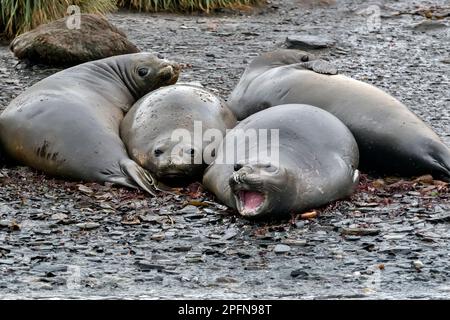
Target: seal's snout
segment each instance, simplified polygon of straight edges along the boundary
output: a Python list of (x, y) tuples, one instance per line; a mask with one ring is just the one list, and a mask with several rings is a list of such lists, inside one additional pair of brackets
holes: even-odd
[(175, 84), (178, 79), (180, 72), (181, 68), (178, 64), (174, 63), (164, 63), (161, 68), (158, 74), (159, 79), (167, 84)]

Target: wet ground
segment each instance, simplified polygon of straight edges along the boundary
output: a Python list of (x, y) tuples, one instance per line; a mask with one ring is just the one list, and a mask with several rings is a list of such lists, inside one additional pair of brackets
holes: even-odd
[[(450, 195), (448, 185), (425, 177), (416, 180), (382, 179), (364, 176), (358, 190), (352, 198), (317, 210), (318, 217), (310, 219), (296, 218), (284, 223), (257, 224), (243, 220), (217, 203), (197, 185), (190, 186), (183, 195), (151, 198), (140, 192), (95, 184), (81, 184), (52, 179), (26, 167), (2, 168), (0, 176), (0, 298), (242, 298), (328, 299), (333, 298), (450, 298)], [(318, 52), (338, 66), (340, 72), (381, 87), (401, 100), (422, 118), (450, 145), (450, 17), (445, 17), (449, 9), (448, 1), (319, 1), (321, 5), (304, 5), (299, 1), (273, 1), (267, 8), (239, 14), (226, 12), (213, 16), (184, 16), (122, 12), (111, 15), (110, 20), (124, 30), (141, 49), (158, 51), (170, 58), (188, 65), (180, 80), (199, 82), (226, 98), (248, 62), (261, 52), (284, 46), (286, 35), (312, 34), (337, 40), (336, 46)], [(0, 48), (0, 104), (1, 108), (31, 84), (56, 71), (39, 67), (28, 69), (18, 66), (4, 43)], [(423, 23), (427, 16), (441, 19)], [(417, 6), (432, 9), (419, 11)], [(378, 19), (376, 13), (379, 8), (382, 16)]]

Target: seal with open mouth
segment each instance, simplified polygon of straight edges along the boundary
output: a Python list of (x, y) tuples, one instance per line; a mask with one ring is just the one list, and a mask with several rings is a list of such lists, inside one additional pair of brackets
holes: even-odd
[[(205, 157), (205, 152), (214, 152), (214, 145), (218, 146), (226, 131), (234, 127), (236, 123), (236, 118), (223, 100), (205, 89), (195, 85), (177, 84), (162, 88), (148, 94), (133, 105), (121, 124), (121, 136), (132, 159), (156, 176), (158, 180), (173, 186), (183, 185), (196, 178), (201, 177), (206, 166)], [(203, 136), (209, 129), (216, 130), (220, 139), (209, 143), (203, 140)], [(199, 137), (195, 137), (196, 122)]]
[[(354, 137), (345, 125), (330, 113), (312, 106), (292, 104), (277, 106), (254, 114), (241, 122), (225, 136), (214, 162), (206, 169), (203, 179), (203, 183), (207, 189), (214, 193), (218, 199), (227, 205), (238, 210), (241, 215), (247, 218), (267, 218), (272, 219), (285, 218), (293, 214), (324, 205), (332, 201), (349, 196), (358, 182), (359, 174), (357, 169), (359, 153)], [(272, 132), (271, 137), (254, 139), (250, 138), (266, 133)]]
[(135, 101), (147, 93), (162, 86), (173, 84), (177, 81), (180, 69), (178, 65), (149, 53), (138, 53), (112, 57), (82, 64), (62, 71), (40, 81), (15, 98), (0, 116), (0, 139), (2, 146), (10, 157), (21, 163), (37, 169), (49, 174), (72, 179), (96, 182), (110, 182), (134, 188), (140, 187), (151, 194), (155, 193), (156, 183), (149, 173), (129, 158), (124, 145), (119, 136), (119, 126), (124, 115)]
[(402, 103), (385, 92), (369, 84), (338, 74), (334, 66), (303, 51), (286, 49), (265, 53), (253, 60), (246, 70), (228, 100), (230, 107), (240, 121), (254, 113), (270, 107), (283, 104), (300, 103), (312, 105), (324, 109), (339, 118), (352, 132), (358, 144), (360, 155), (360, 168), (382, 174), (397, 174), (407, 176), (430, 174), (438, 178), (450, 181), (450, 150), (432, 130)]

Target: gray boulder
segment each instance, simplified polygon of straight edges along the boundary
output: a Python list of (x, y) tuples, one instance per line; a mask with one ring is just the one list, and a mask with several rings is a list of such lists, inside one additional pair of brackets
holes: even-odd
[(135, 53), (140, 51), (136, 46), (129, 41), (124, 33), (111, 24), (104, 18), (98, 15), (90, 14), (81, 14), (81, 21), (79, 29), (72, 29), (67, 27), (66, 22), (67, 17), (40, 26), (15, 38), (10, 45), (10, 49), (18, 59), (27, 61), (32, 64), (43, 64), (51, 66), (72, 66), (78, 64), (111, 56), (130, 53)]

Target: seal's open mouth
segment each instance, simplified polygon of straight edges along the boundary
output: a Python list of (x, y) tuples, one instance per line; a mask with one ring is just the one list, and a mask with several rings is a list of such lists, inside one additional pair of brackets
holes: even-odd
[(262, 209), (263, 209), (267, 199), (266, 195), (260, 192), (244, 190), (240, 190), (235, 194), (238, 210), (241, 215), (248, 216), (255, 216), (259, 214)]

